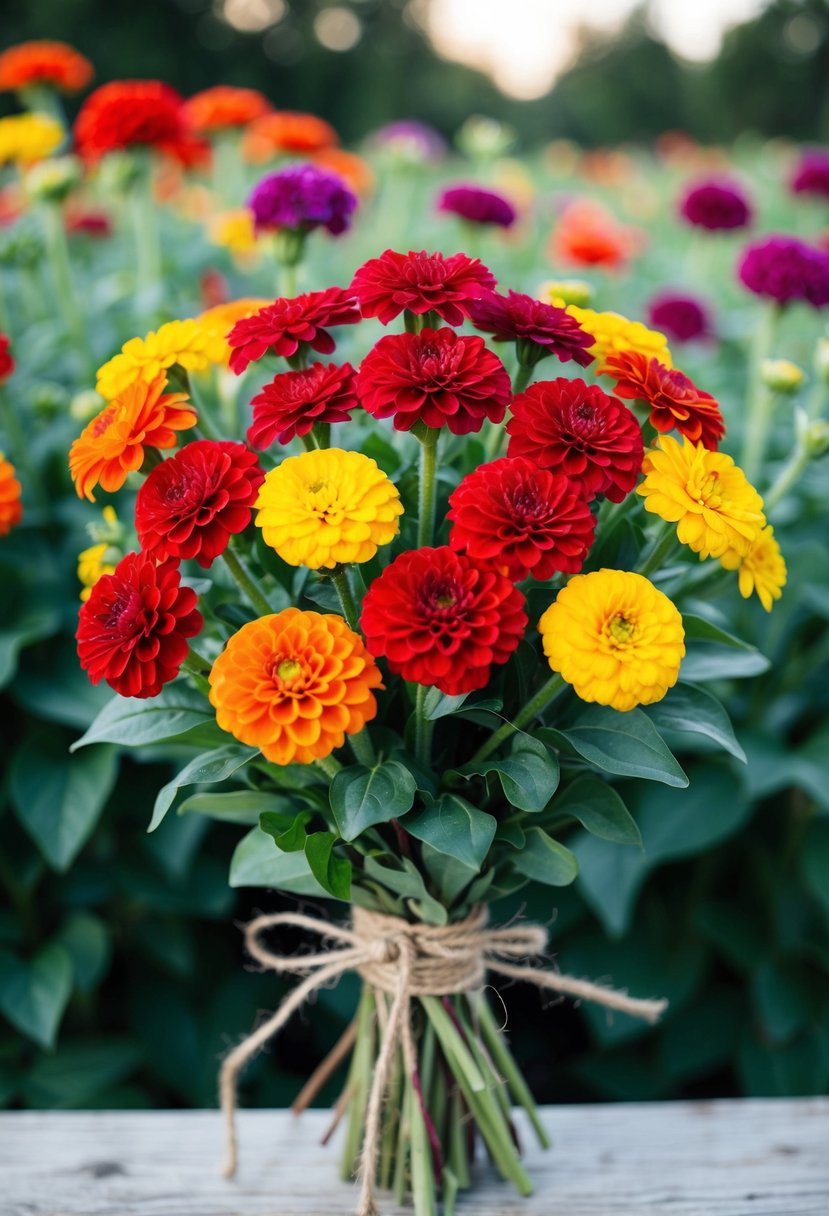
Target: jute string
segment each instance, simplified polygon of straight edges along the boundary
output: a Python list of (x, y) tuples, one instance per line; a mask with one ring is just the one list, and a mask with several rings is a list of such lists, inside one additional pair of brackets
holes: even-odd
[[(220, 1071), (220, 1100), (226, 1123), (227, 1155), (223, 1173), (230, 1178), (237, 1168), (237, 1142), (235, 1121), (237, 1077), (248, 1060), (273, 1037), (312, 993), (352, 969), (369, 985), (393, 998), (380, 1027), (380, 1046), (369, 1093), (360, 1166), (360, 1193), (358, 1216), (376, 1216), (375, 1181), (379, 1154), (382, 1106), (398, 1045), (409, 1076), (416, 1070), (416, 1058), (410, 1022), (410, 1000), (418, 995), (443, 996), (482, 988), (489, 972), (578, 999), (586, 1000), (655, 1023), (667, 1006), (666, 1000), (639, 1000), (619, 991), (589, 981), (528, 965), (525, 959), (543, 956), (547, 947), (547, 931), (534, 923), (489, 930), (486, 909), (481, 907), (463, 921), (441, 927), (411, 922), (354, 907), (351, 927), (296, 913), (261, 915), (245, 926), (245, 948), (266, 970), (306, 976), (284, 1000), (276, 1012), (227, 1055)], [(276, 954), (263, 944), (262, 934), (281, 925), (306, 930), (338, 945), (316, 953), (288, 956)]]

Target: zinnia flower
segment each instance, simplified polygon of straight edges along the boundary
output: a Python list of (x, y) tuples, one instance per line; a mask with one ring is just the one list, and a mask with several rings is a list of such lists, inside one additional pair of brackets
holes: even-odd
[(371, 144), (388, 155), (402, 166), (418, 166), (425, 163), (434, 163), (440, 160), (447, 154), (447, 144), (442, 135), (434, 128), (416, 119), (402, 119), (387, 124), (378, 129), (371, 137)]
[(235, 257), (244, 258), (248, 257), (257, 249), (257, 240), (252, 212), (246, 208), (239, 208), (223, 212), (211, 217), (208, 229), (208, 236), (212, 244), (228, 249)]
[(377, 707), (373, 689), (382, 688), (380, 669), (358, 635), (339, 616), (289, 608), (246, 624), (228, 640), (227, 646), (214, 663), (210, 676), (210, 702), (215, 708), (218, 725), (244, 743), (258, 748), (267, 759), (277, 764), (308, 763), (323, 758), (344, 744), (346, 735), (354, 735), (376, 716)]
[(653, 297), (648, 306), (648, 317), (649, 323), (668, 337), (670, 341), (685, 342), (705, 339), (711, 335), (713, 326), (707, 307), (701, 300), (687, 293), (673, 292), (663, 292)]
[(479, 261), (459, 252), (446, 258), (442, 253), (412, 252), (403, 255), (388, 248), (383, 254), (366, 262), (356, 271), (349, 290), (357, 297), (363, 317), (377, 317), (385, 326), (405, 310), (418, 316), (430, 312), (442, 318), (448, 325), (459, 326), (470, 314), (471, 305), (496, 284), (495, 276)]
[(738, 569), (739, 589), (743, 598), (749, 598), (755, 591), (766, 612), (771, 612), (774, 602), (780, 598), (787, 579), (786, 565), (771, 525), (766, 525), (742, 556), (731, 551), (719, 560), (726, 569)]
[(140, 468), (145, 460), (146, 448), (166, 449), (174, 447), (177, 441), (177, 432), (196, 425), (197, 417), (186, 395), (180, 392), (165, 394), (166, 378), (162, 373), (149, 383), (139, 377), (94, 417), (70, 447), (69, 466), (78, 496), (95, 501), (93, 490), (98, 485), (107, 492), (114, 492), (123, 485), (129, 473)]
[(725, 564), (745, 555), (765, 525), (762, 499), (730, 456), (709, 450), (701, 443), (695, 444), (686, 439), (681, 444), (672, 437), (662, 435), (657, 441), (658, 447), (648, 450), (642, 467), (646, 477), (636, 491), (643, 496), (645, 509), (676, 525), (678, 539), (699, 554), (701, 560), (710, 557), (725, 559)]
[(650, 407), (649, 421), (658, 432), (665, 432), (676, 429), (686, 438), (694, 442), (702, 442), (706, 448), (715, 449), (725, 433), (725, 425), (718, 403), (712, 395), (696, 387), (689, 377), (677, 369), (669, 369), (654, 358), (649, 359), (637, 352), (625, 352), (609, 357), (602, 372), (616, 381), (614, 393), (623, 399), (640, 400)]
[(555, 355), (561, 362), (574, 361), (584, 368), (594, 360), (589, 350), (595, 340), (567, 310), (544, 303), (529, 296), (510, 290), (506, 298), (490, 291), (471, 304), (470, 314), (473, 324), (477, 329), (493, 334), (495, 341), (516, 341), (519, 362), (527, 366), (533, 366), (548, 355)]
[(797, 194), (811, 194), (829, 200), (829, 151), (819, 148), (804, 151), (794, 170), (791, 180), (791, 190)]
[(330, 448), (311, 451), (285, 459), (267, 474), (258, 494), (256, 525), (262, 529), (264, 539), (288, 565), (332, 569), (341, 564), (370, 561), (379, 546), (389, 543), (397, 534), (403, 509), (397, 489), (374, 460), (357, 452)]
[(519, 581), (530, 575), (541, 582), (558, 572), (579, 572), (594, 539), (595, 519), (588, 505), (565, 476), (539, 467), (524, 457), (512, 457), (479, 466), (465, 477), (449, 498), (450, 545), (483, 565), (492, 565), (506, 573), (512, 581)]
[(132, 338), (123, 345), (120, 352), (98, 369), (96, 391), (108, 401), (123, 392), (137, 377), (149, 383), (176, 364), (189, 371), (200, 371), (210, 366), (209, 348), (214, 337), (207, 326), (196, 319), (171, 321), (142, 337)]
[(689, 224), (709, 230), (732, 230), (747, 226), (752, 221), (752, 209), (743, 187), (736, 181), (724, 179), (713, 179), (691, 184), (679, 202), (679, 213)]
[(502, 421), (510, 398), (511, 388), (508, 374), (503, 365), (479, 337), (460, 336), (447, 327), (437, 330), (425, 328), (418, 334), (395, 334), (381, 338), (364, 359), (357, 375), (357, 391), (364, 409), (377, 418), (393, 417), (394, 429), (410, 430), (418, 421), (431, 428), (448, 427), (453, 434), (462, 435), (479, 431), (487, 418), (494, 423)]
[(583, 380), (559, 379), (535, 383), (514, 398), (506, 430), (510, 437), (507, 455), (527, 457), (542, 468), (553, 469), (569, 478), (587, 501), (602, 493), (614, 502), (621, 502), (635, 485), (641, 466), (644, 448), (640, 426), (631, 410), (596, 386), (588, 386)]
[(60, 145), (64, 138), (64, 132), (60, 123), (50, 115), (39, 113), (26, 113), (0, 118), (0, 167), (7, 163), (26, 165), (31, 164), (48, 156)]
[(445, 546), (406, 551), (396, 558), (372, 583), (363, 602), (361, 625), (371, 653), (385, 656), (392, 671), (415, 683), (434, 686), (447, 695), (460, 695), (486, 686), (492, 666), (506, 662), (519, 644), (527, 623), (523, 595), (489, 563), (482, 564)]
[(576, 266), (595, 266), (610, 270), (620, 269), (643, 244), (642, 235), (635, 229), (622, 225), (604, 207), (590, 200), (576, 199), (564, 208), (552, 233), (549, 244), (549, 253), (553, 260)]
[(159, 566), (149, 555), (130, 553), (121, 559), (112, 574), (105, 574), (97, 581), (87, 601), (81, 606), (76, 634), (80, 664), (95, 685), (103, 679), (116, 692), (125, 697), (149, 698), (157, 695), (165, 684), (175, 679), (188, 652), (187, 639), (199, 633), (204, 621), (196, 607), (197, 595), (191, 588), (182, 587), (177, 561), (169, 560)]
[(307, 369), (280, 373), (252, 399), (253, 421), (247, 432), (248, 441), (257, 449), (265, 449), (275, 442), (287, 445), (295, 436), (305, 436), (318, 423), (336, 423), (348, 421), (352, 410), (358, 407), (354, 368), (348, 363), (341, 365), (314, 363)]
[(797, 238), (783, 235), (773, 235), (746, 247), (739, 264), (738, 271), (740, 280), (753, 293), (773, 300), (781, 306), (800, 299), (818, 309), (829, 305), (829, 254)]
[(80, 594), (81, 602), (85, 603), (90, 597), (92, 590), (103, 575), (115, 573), (116, 563), (106, 560), (112, 548), (109, 543), (105, 541), (93, 545), (85, 549), (78, 554), (77, 568), (77, 575), (82, 587)]
[(75, 122), (74, 131), (77, 148), (86, 159), (96, 160), (108, 153), (137, 146), (146, 146), (169, 155), (185, 164), (191, 164), (199, 146), (184, 123), (183, 98), (168, 85), (156, 80), (124, 80), (110, 82), (93, 91), (85, 100)]
[(16, 471), (12, 463), (7, 460), (2, 452), (0, 452), (0, 536), (6, 536), (22, 519), (21, 486), (15, 475)]
[(314, 164), (327, 171), (336, 175), (360, 198), (368, 197), (375, 189), (376, 179), (373, 169), (367, 160), (357, 154), (338, 147), (330, 146), (313, 152), (309, 155)]
[(501, 194), (471, 184), (454, 186), (444, 189), (438, 199), (437, 208), (439, 212), (454, 214), (464, 221), (478, 225), (487, 225), (508, 228), (512, 226), (517, 218), (517, 213), (511, 202)]
[(610, 311), (600, 312), (570, 304), (566, 309), (593, 338), (593, 344), (589, 348), (597, 363), (596, 372), (603, 370), (610, 355), (630, 351), (638, 352), (649, 357), (654, 357), (667, 367), (672, 367), (672, 359), (665, 334), (649, 329), (639, 321), (632, 321), (618, 313)]
[(201, 135), (206, 135), (231, 128), (243, 127), (270, 110), (269, 101), (255, 89), (218, 85), (198, 92), (183, 103), (183, 117), (191, 129)]
[(335, 349), (335, 343), (328, 331), (329, 327), (360, 322), (360, 314), (356, 299), (341, 288), (333, 287), (321, 291), (306, 293), (290, 299), (280, 298), (250, 317), (237, 323), (227, 337), (231, 348), (230, 369), (238, 375), (245, 371), (249, 364), (260, 359), (269, 352), (289, 358), (304, 347), (329, 356)]
[(0, 53), (0, 91), (21, 91), (34, 86), (46, 85), (67, 93), (77, 92), (86, 87), (93, 77), (93, 67), (89, 60), (69, 45), (61, 41), (41, 40), (25, 42), (9, 48)]
[(11, 339), (5, 334), (0, 331), (0, 385), (15, 371), (15, 362), (11, 352)]
[(285, 153), (310, 153), (336, 145), (338, 141), (337, 132), (324, 120), (312, 114), (288, 111), (275, 111), (263, 115), (252, 122), (245, 134), (242, 147), (243, 154), (251, 163), (260, 163)]
[(196, 322), (205, 338), (204, 353), (210, 364), (227, 367), (230, 361), (231, 349), (227, 339), (230, 332), (238, 321), (250, 317), (269, 305), (270, 301), (264, 298), (245, 298), (216, 304), (196, 318)]
[(581, 699), (623, 711), (660, 701), (676, 682), (685, 650), (682, 617), (672, 601), (643, 576), (633, 572), (604, 569), (572, 578), (539, 620), (544, 652), (553, 671), (558, 671)]
[(268, 175), (258, 183), (251, 194), (247, 204), (254, 217), (256, 232), (286, 229), (307, 233), (318, 227), (324, 227), (333, 235), (340, 235), (350, 227), (352, 214), (357, 209), (357, 198), (340, 177), (309, 163), (292, 165)]
[(226, 441), (201, 440), (189, 443), (172, 457), (161, 462), (151, 471), (139, 490), (135, 506), (136, 531), (142, 550), (161, 560), (167, 558), (194, 559), (206, 569), (228, 546), (231, 535), (241, 533), (250, 523), (253, 508), (264, 474), (255, 455), (242, 444)]

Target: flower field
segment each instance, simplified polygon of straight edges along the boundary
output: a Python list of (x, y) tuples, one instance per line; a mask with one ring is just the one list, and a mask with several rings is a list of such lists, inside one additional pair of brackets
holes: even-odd
[[(92, 83), (92, 64), (59, 43), (0, 53), (0, 87), (14, 95), (16, 113), (0, 119), (0, 664), (4, 717), (0, 864), (0, 1102), (14, 1108), (212, 1106), (219, 1060), (290, 987), (284, 979), (244, 970), (237, 922), (309, 901), (337, 918), (346, 905), (440, 925), (488, 902), (498, 924), (522, 913), (546, 926), (560, 970), (670, 1001), (658, 1027), (591, 1005), (553, 1004), (532, 987), (505, 990), (514, 1053), (539, 1101), (824, 1093), (829, 1082), (829, 739), (826, 726), (829, 595), (825, 461), (829, 446), (829, 154), (778, 141), (708, 149), (672, 134), (649, 149), (586, 151), (560, 141), (519, 155), (508, 128), (470, 118), (452, 146), (418, 122), (395, 122), (349, 150), (318, 116), (277, 110), (256, 90), (214, 87), (186, 100), (161, 81)], [(285, 1105), (352, 1019), (358, 982), (318, 990), (313, 1016), (294, 1020), (243, 1077), (246, 1103)]]

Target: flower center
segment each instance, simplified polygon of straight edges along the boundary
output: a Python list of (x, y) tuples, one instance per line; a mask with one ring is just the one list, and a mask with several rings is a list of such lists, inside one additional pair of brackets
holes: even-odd
[(723, 496), (719, 476), (716, 471), (706, 473), (701, 479), (692, 478), (687, 488), (690, 497), (695, 500), (700, 507), (706, 507), (712, 510), (719, 510), (723, 504)]
[(296, 660), (288, 659), (280, 662), (277, 667), (277, 674), (283, 682), (291, 682), (301, 673), (301, 666)]
[(611, 637), (617, 644), (626, 645), (632, 641), (636, 632), (636, 623), (622, 614), (618, 614), (609, 621), (608, 629)]

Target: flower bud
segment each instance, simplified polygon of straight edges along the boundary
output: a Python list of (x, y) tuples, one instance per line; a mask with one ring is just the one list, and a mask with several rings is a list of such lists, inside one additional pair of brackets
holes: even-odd
[(474, 159), (492, 159), (504, 155), (514, 147), (517, 141), (517, 133), (511, 126), (489, 117), (478, 115), (471, 115), (462, 125), (456, 135), (456, 144), (462, 152)]
[(763, 383), (775, 392), (788, 395), (796, 393), (804, 381), (804, 373), (802, 369), (791, 361), (783, 359), (764, 359), (761, 364), (760, 370)]
[(35, 164), (26, 173), (24, 181), (25, 189), (30, 198), (42, 201), (61, 202), (81, 180), (82, 174), (81, 162), (74, 156), (62, 156)]
[(102, 410), (105, 400), (93, 389), (86, 389), (76, 394), (72, 399), (69, 406), (69, 412), (72, 418), (80, 422), (86, 422)]
[(814, 366), (818, 377), (826, 383), (829, 383), (829, 337), (822, 337), (817, 340), (814, 358)]
[(567, 280), (546, 280), (538, 289), (537, 298), (544, 302), (559, 307), (566, 307), (570, 305), (575, 305), (579, 307), (588, 307), (592, 301), (593, 293), (590, 284), (582, 280), (569, 279)]

